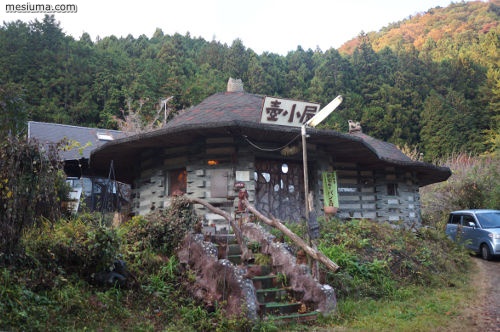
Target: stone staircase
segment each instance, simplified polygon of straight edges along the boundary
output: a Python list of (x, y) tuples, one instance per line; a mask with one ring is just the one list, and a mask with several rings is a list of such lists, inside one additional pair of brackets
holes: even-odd
[(275, 321), (279, 321), (290, 322), (288, 321), (302, 322), (316, 319), (318, 312), (310, 309), (303, 303), (301, 302), (302, 294), (296, 292), (288, 286), (281, 276), (271, 272), (266, 275), (252, 277), (252, 281), (256, 290), (256, 295), (259, 305), (260, 317), (264, 319), (271, 319)]
[(178, 255), (181, 263), (197, 275), (196, 283), (193, 287), (193, 295), (201, 300), (211, 299), (220, 303), (227, 303), (226, 310), (229, 315), (243, 313), (253, 320), (271, 320), (278, 324), (282, 322), (303, 322), (316, 319), (319, 314), (328, 314), (336, 308), (336, 300), (334, 290), (329, 286), (318, 283), (311, 275), (307, 266), (303, 264), (297, 264), (296, 259), (286, 248), (283, 244), (274, 241), (274, 237), (267, 232), (259, 225), (252, 223), (246, 223), (240, 227), (248, 247), (253, 252), (253, 259), (249, 261), (242, 261), (241, 249), (232, 234), (191, 235), (186, 238)]
[(225, 247), (222, 251), (226, 258), (232, 263), (243, 268), (246, 272), (245, 277), (251, 280), (254, 287), (258, 307), (257, 311), (260, 319), (267, 320), (272, 320), (277, 323), (284, 322), (302, 322), (315, 320), (319, 313), (315, 308), (303, 300), (305, 291), (295, 290), (291, 285), (286, 273), (281, 272), (278, 266), (273, 265), (271, 255), (266, 252), (266, 246), (262, 246), (260, 242), (251, 242), (247, 244), (254, 255), (254, 260), (251, 262), (243, 262), (241, 256), (241, 249), (234, 239), (229, 242), (220, 244), (214, 241), (218, 248)]

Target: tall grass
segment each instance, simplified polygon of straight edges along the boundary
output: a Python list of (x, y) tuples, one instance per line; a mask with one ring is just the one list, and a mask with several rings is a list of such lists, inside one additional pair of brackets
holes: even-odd
[(335, 262), (342, 268), (336, 273), (326, 273), (326, 281), (335, 288), (339, 299), (362, 299), (366, 298), (381, 299), (392, 299), (401, 295), (399, 289), (403, 287), (425, 286), (430, 287), (453, 284), (453, 276), (461, 274), (467, 270), (468, 255), (465, 251), (448, 239), (442, 231), (430, 229), (422, 229), (417, 233), (401, 229), (395, 229), (387, 224), (382, 224), (366, 220), (354, 220), (347, 222), (325, 220), (322, 224), (322, 236), (318, 242), (318, 249)]
[(500, 156), (491, 154), (486, 156), (475, 156), (465, 153), (461, 153), (447, 158), (437, 162), (437, 164), (449, 167), (452, 171), (452, 175), (447, 181), (426, 186), (420, 189), (423, 221), (427, 225), (443, 229), (448, 213), (454, 210), (483, 208), (500, 209)]

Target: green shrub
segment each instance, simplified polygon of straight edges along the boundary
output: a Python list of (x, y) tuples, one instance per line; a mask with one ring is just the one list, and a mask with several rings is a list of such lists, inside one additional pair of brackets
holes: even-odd
[(137, 216), (122, 226), (120, 232), (123, 233), (124, 243), (124, 251), (128, 258), (136, 263), (142, 262), (142, 268), (146, 268), (143, 263), (148, 263), (154, 266), (162, 262), (162, 258), (157, 256), (168, 257), (172, 256), (178, 246), (185, 236), (193, 227), (198, 220), (195, 213), (187, 199), (182, 197), (173, 198), (171, 205), (167, 208), (163, 210), (157, 210), (145, 216)]
[(189, 202), (183, 197), (174, 198), (170, 206), (163, 210), (158, 210), (146, 216), (136, 216), (119, 227), (118, 231), (123, 241), (121, 251), (123, 259), (127, 262), (129, 271), (134, 275), (139, 283), (149, 285), (151, 281), (150, 275), (156, 275), (159, 270), (165, 265), (172, 264), (171, 257), (175, 256), (175, 250), (188, 232), (198, 220)]
[(58, 154), (58, 146), (42, 147), (37, 141), (21, 139), (8, 135), (0, 144), (0, 253), (9, 255), (14, 252), (25, 228), (34, 224), (42, 218), (47, 218), (51, 220), (57, 220), (61, 215), (61, 200), (68, 196), (69, 190), (65, 183), (65, 177)]
[(28, 326), (33, 330), (42, 329), (45, 323), (49, 318), (45, 307), (54, 304), (54, 301), (43, 294), (38, 294), (30, 289), (23, 286), (19, 279), (19, 277), (6, 268), (0, 268), (0, 330), (12, 330), (12, 328), (20, 326)]
[(43, 223), (38, 227), (32, 227), (25, 234), (23, 238), (23, 244), (27, 254), (37, 261), (39, 265), (50, 269), (61, 269), (68, 273), (76, 273), (88, 280), (94, 273), (109, 269), (118, 255), (120, 248), (120, 238), (115, 230), (104, 225), (100, 221), (99, 216), (87, 214), (71, 220), (62, 219), (53, 224), (47, 221)]

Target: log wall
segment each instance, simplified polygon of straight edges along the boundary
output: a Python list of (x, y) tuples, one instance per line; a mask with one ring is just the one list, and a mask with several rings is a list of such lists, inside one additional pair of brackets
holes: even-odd
[[(168, 192), (169, 185), (168, 178), (169, 171), (185, 167), (187, 175), (187, 183), (186, 194), (192, 197), (200, 198), (230, 213), (234, 213), (238, 200), (238, 191), (233, 188), (236, 182), (243, 183), (249, 195), (248, 200), (254, 204), (256, 186), (254, 178), (255, 160), (255, 152), (246, 144), (239, 144), (230, 137), (207, 139), (195, 146), (185, 146), (146, 152), (141, 155), (141, 172), (134, 184), (133, 195), (133, 213), (143, 215), (155, 209), (168, 206), (170, 199)], [(354, 163), (338, 162), (322, 153), (321, 149), (312, 146), (308, 150), (314, 165), (310, 170), (314, 181), (310, 183), (310, 189), (314, 194), (314, 208), (321, 216), (323, 208), (322, 178), (321, 173), (325, 171), (337, 171), (339, 202), (338, 218), (345, 219), (364, 218), (382, 222), (389, 222), (395, 226), (409, 227), (421, 225), (419, 195), (416, 174), (393, 167), (369, 169), (365, 166)], [(202, 206), (196, 205), (198, 215), (202, 216), (206, 225), (218, 230), (229, 227), (223, 218), (208, 211)], [(209, 161), (217, 163), (209, 166)]]

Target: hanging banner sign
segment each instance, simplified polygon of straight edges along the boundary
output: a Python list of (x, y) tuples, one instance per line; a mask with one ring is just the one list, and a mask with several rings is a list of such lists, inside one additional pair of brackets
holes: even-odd
[(289, 126), (300, 127), (317, 114), (320, 108), (320, 104), (270, 97), (266, 97), (264, 101), (261, 118), (261, 123), (270, 124), (275, 124)]

